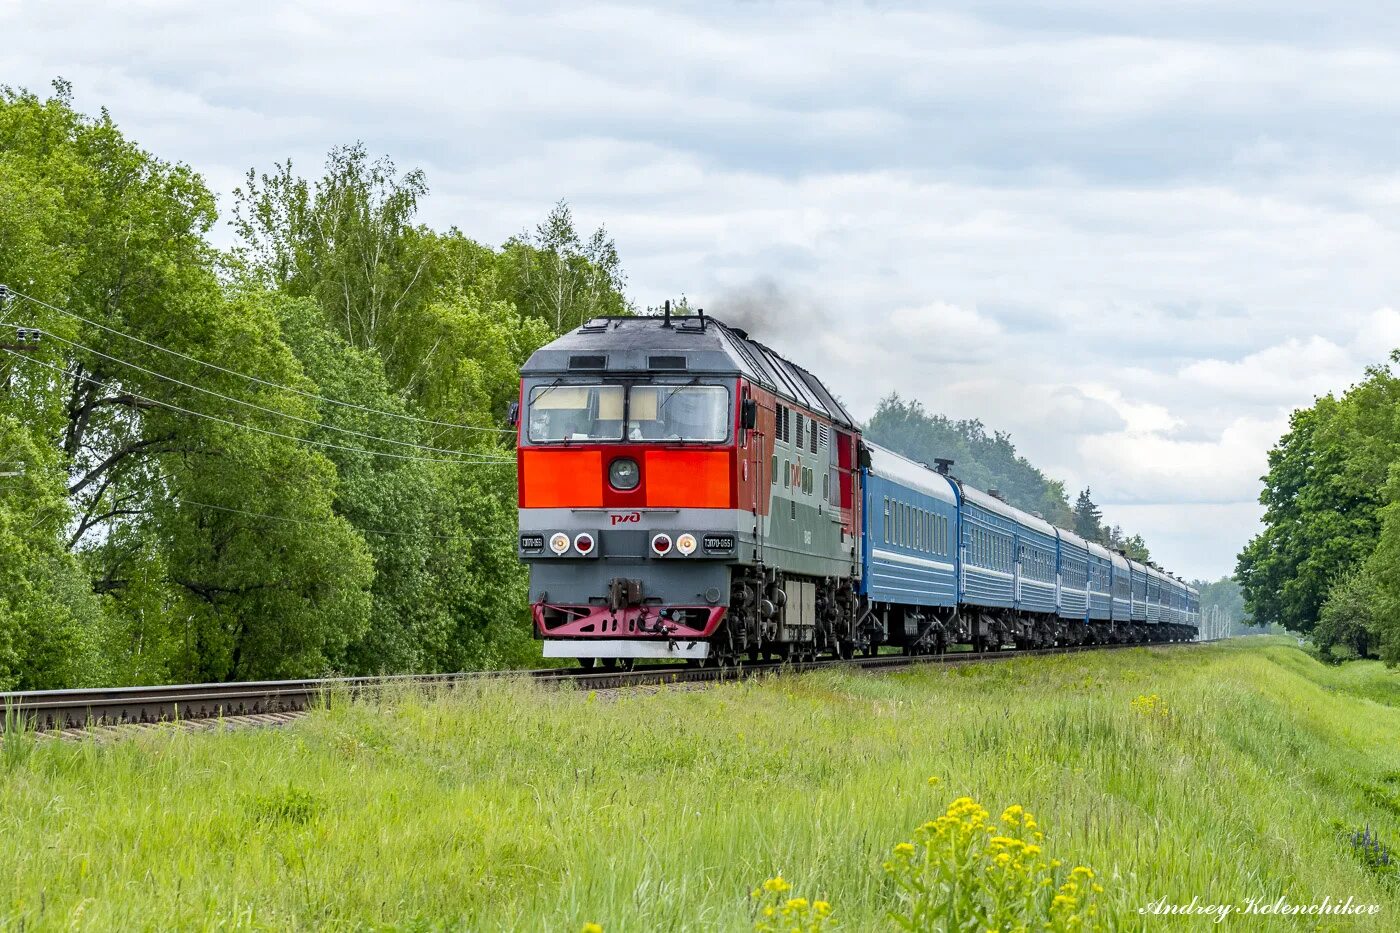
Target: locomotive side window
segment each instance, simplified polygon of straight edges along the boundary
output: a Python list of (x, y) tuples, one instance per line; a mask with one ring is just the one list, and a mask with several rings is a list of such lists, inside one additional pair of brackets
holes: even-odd
[(625, 387), (609, 385), (540, 386), (531, 391), (527, 437), (534, 442), (581, 440), (622, 440)]
[(628, 420), (628, 440), (691, 441), (723, 442), (729, 437), (731, 416), (728, 390), (721, 386), (637, 386), (631, 389)]

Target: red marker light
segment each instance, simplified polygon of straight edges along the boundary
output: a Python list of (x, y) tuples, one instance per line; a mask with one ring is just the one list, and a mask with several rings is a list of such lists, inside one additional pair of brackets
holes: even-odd
[(590, 534), (584, 533), (576, 535), (573, 542), (576, 550), (581, 554), (588, 554), (593, 550), (595, 543), (593, 538)]
[(666, 554), (671, 550), (672, 544), (671, 538), (667, 535), (663, 533), (654, 536), (651, 542), (652, 547), (655, 552), (662, 555)]

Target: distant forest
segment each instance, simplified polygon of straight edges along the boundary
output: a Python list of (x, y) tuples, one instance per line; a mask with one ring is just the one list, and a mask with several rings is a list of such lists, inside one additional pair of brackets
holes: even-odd
[(988, 430), (980, 419), (955, 420), (927, 411), (919, 401), (906, 401), (893, 393), (882, 400), (864, 430), (871, 440), (917, 461), (932, 465), (939, 457), (954, 460), (953, 474), (981, 491), (996, 489), (1008, 503), (1090, 540), (1124, 552), (1138, 560), (1150, 561), (1150, 551), (1140, 535), (1126, 535), (1120, 526), (1106, 524), (1089, 487), (1081, 491), (1073, 504), (1069, 503), (1064, 482), (1050, 478), (1018, 453), (1008, 433)]

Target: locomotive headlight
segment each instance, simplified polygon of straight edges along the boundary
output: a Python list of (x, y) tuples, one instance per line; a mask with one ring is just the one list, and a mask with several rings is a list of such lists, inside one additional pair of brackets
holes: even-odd
[(551, 536), (549, 544), (552, 551), (557, 555), (562, 555), (570, 548), (570, 540), (568, 536), (560, 531)]
[(672, 547), (672, 541), (669, 535), (661, 533), (654, 536), (651, 541), (651, 545), (653, 549), (657, 554), (662, 555), (669, 553)]
[(609, 469), (609, 481), (613, 488), (622, 491), (630, 491), (638, 486), (640, 479), (640, 471), (637, 462), (633, 459), (626, 457), (619, 457), (611, 462)]
[(593, 536), (587, 533), (581, 533), (575, 536), (573, 543), (575, 548), (580, 554), (587, 555), (593, 551), (595, 544)]
[(678, 551), (684, 555), (688, 556), (696, 551), (697, 543), (695, 536), (689, 533), (682, 533), (676, 540), (676, 547)]

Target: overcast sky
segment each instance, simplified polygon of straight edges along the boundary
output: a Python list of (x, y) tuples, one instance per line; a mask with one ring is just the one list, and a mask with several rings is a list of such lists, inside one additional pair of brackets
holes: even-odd
[(1188, 576), (1220, 577), (1257, 526), (1259, 476), (1292, 408), (1349, 385), (1400, 342), (1400, 211), (1400, 23), (1384, 6), (1214, 0), (825, 4), (703, 3), (654, 6), (506, 3), (0, 2), (0, 82), (44, 91), (55, 74), (71, 79), (81, 108), (108, 107), (126, 132), (161, 156), (191, 163), (224, 195), (246, 171), (289, 156), (313, 174), (330, 146), (355, 140), (429, 174), (424, 220), (495, 244), (540, 220), (558, 198), (568, 198), (583, 228), (604, 224), (615, 237), (639, 307), (682, 293), (718, 316), (745, 316), (762, 340), (823, 376), (860, 419), (889, 391), (1011, 433), (1025, 456), (1075, 489), (1090, 484), (1108, 520), (1144, 534), (1160, 562)]

